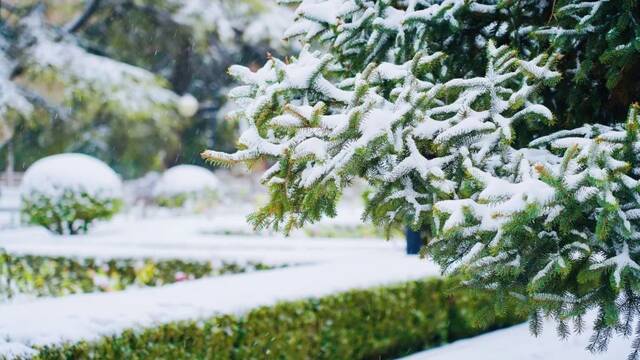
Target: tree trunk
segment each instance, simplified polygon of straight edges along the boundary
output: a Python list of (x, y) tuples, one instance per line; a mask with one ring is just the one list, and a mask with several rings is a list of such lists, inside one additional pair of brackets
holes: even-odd
[(11, 140), (7, 144), (7, 154), (5, 174), (6, 181), (6, 185), (10, 187), (14, 184), (15, 172), (14, 173), (15, 163), (15, 157), (13, 143)]

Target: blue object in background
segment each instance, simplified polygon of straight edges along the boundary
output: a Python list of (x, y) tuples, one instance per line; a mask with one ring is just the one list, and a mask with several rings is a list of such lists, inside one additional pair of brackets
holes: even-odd
[(418, 254), (422, 245), (422, 241), (420, 233), (412, 230), (407, 226), (405, 231), (406, 243), (406, 253), (410, 255)]

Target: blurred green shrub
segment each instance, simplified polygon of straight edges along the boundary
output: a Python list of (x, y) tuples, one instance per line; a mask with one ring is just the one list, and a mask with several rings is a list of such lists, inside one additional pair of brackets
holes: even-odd
[(188, 194), (183, 193), (171, 196), (157, 196), (156, 201), (157, 205), (161, 207), (172, 208), (180, 208), (184, 207), (188, 199)]
[(173, 209), (183, 208), (188, 207), (196, 212), (204, 210), (213, 206), (220, 200), (217, 191), (211, 190), (204, 190), (199, 192), (186, 192), (169, 195), (162, 195), (156, 196), (155, 201), (158, 206)]
[(123, 204), (121, 199), (117, 198), (97, 198), (84, 192), (80, 193), (71, 190), (67, 190), (55, 199), (45, 194), (39, 193), (32, 193), (27, 196), (22, 197), (21, 213), (24, 220), (28, 223), (42, 226), (55, 233), (60, 234), (73, 234), (86, 233), (92, 222), (99, 219), (104, 220), (110, 219), (114, 215), (121, 210)]
[(157, 286), (182, 281), (226, 274), (274, 268), (266, 264), (250, 262), (244, 265), (232, 262), (224, 262), (217, 266), (208, 261), (190, 261), (175, 259), (160, 260), (146, 259), (109, 259), (56, 257), (25, 255), (15, 255), (0, 251), (0, 299), (7, 299), (19, 294), (25, 294), (39, 296), (60, 296), (75, 293), (117, 291), (132, 286)]

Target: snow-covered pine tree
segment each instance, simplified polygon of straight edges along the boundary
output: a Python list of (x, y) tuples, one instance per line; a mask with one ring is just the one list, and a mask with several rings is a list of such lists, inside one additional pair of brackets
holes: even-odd
[[(612, 78), (615, 67), (637, 69), (640, 59), (638, 48), (638, 1), (499, 1), (445, 0), (405, 1), (303, 0), (296, 9), (297, 19), (285, 36), (302, 38), (306, 45), (298, 57), (283, 61), (272, 58), (257, 72), (234, 65), (229, 72), (243, 84), (230, 92), (241, 108), (235, 115), (250, 124), (239, 140), (240, 151), (230, 154), (207, 150), (202, 156), (218, 164), (249, 163), (265, 157), (275, 161), (262, 180), (271, 190), (271, 201), (249, 218), (256, 227), (270, 226), (286, 231), (335, 212), (335, 204), (342, 190), (355, 176), (365, 179), (372, 188), (364, 217), (379, 224), (409, 223), (430, 235), (425, 251), (449, 273), (464, 274), (468, 284), (496, 291), (497, 298), (516, 297), (530, 313), (533, 332), (538, 332), (542, 315), (557, 319), (562, 337), (570, 332), (567, 321), (574, 320), (578, 331), (583, 328), (583, 316), (589, 309), (597, 309), (591, 350), (604, 350), (613, 333), (632, 334), (639, 312), (639, 260), (640, 176), (637, 106), (631, 106), (626, 123), (612, 124), (620, 108), (596, 105), (597, 109), (588, 113), (590, 92), (611, 97), (626, 94), (618, 99), (627, 110), (638, 95), (629, 95), (638, 84)], [(605, 55), (622, 50), (615, 60)], [(585, 87), (578, 86), (586, 78), (591, 83)], [(577, 130), (564, 129), (578, 123)], [(584, 125), (600, 122), (608, 125)]]
[[(23, 169), (44, 154), (66, 151), (89, 153), (106, 161), (125, 177), (133, 177), (176, 161), (184, 154), (191, 154), (210, 142), (214, 115), (229, 79), (214, 74), (237, 61), (250, 63), (267, 51), (286, 52), (289, 48), (279, 37), (294, 16), (291, 9), (280, 7), (270, 0), (211, 1), (205, 0), (74, 0), (64, 1), (32, 0), (0, 1), (0, 158), (1, 167), (6, 153), (9, 162)], [(202, 105), (196, 117), (184, 115), (198, 110), (193, 97)], [(183, 111), (191, 101), (191, 111)]]
[[(436, 204), (437, 240), (429, 246), (429, 252), (448, 271), (460, 271), (466, 274), (470, 284), (497, 290), (500, 294), (513, 296), (528, 304), (532, 312), (532, 331), (538, 333), (542, 315), (551, 316), (558, 321), (558, 331), (564, 338), (570, 333), (566, 321), (573, 320), (579, 330), (583, 328), (582, 319), (589, 309), (598, 309), (590, 349), (604, 351), (613, 331), (632, 336), (640, 311), (640, 268), (638, 256), (638, 243), (640, 239), (640, 169), (639, 106), (631, 107), (626, 124), (612, 126), (589, 125), (539, 138), (530, 144), (533, 149), (520, 149), (543, 157), (534, 165), (525, 155), (514, 159), (515, 170), (509, 177), (499, 177), (468, 163), (466, 170), (469, 178), (480, 183), (481, 191), (471, 198), (442, 201)], [(631, 359), (637, 358), (640, 344), (636, 338)]]

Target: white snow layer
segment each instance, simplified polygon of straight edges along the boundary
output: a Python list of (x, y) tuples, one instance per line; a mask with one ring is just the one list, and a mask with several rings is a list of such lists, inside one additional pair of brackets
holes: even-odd
[[(626, 359), (631, 350), (632, 340), (618, 336), (613, 338), (607, 352), (592, 354), (585, 349), (592, 333), (589, 329), (578, 335), (572, 335), (565, 341), (561, 340), (555, 331), (555, 323), (546, 320), (543, 334), (535, 338), (529, 331), (528, 324), (523, 324), (492, 332), (468, 339), (462, 340), (437, 348), (421, 352), (402, 359), (403, 360), (458, 360), (462, 359), (485, 360), (566, 360), (582, 359), (605, 360), (613, 360)], [(593, 318), (589, 318), (585, 323), (591, 323)]]
[(235, 32), (240, 31), (244, 41), (252, 45), (257, 45), (261, 43), (267, 44), (275, 49), (281, 49), (288, 45), (281, 40), (283, 34), (293, 21), (293, 11), (270, 0), (217, 2), (208, 0), (171, 0), (170, 3), (176, 8), (172, 15), (173, 19), (179, 23), (193, 28), (196, 35), (203, 37), (209, 32), (216, 32), (223, 43), (227, 46), (233, 47), (238, 45)]
[[(404, 246), (403, 241), (385, 241), (381, 239), (348, 239), (306, 238), (299, 233), (287, 238), (280, 235), (266, 236), (251, 236), (243, 214), (229, 214), (227, 209), (227, 214), (211, 214), (210, 217), (202, 216), (143, 219), (127, 219), (119, 218), (110, 223), (100, 224), (88, 235), (58, 236), (38, 227), (32, 227), (0, 231), (0, 247), (12, 254), (108, 259), (117, 258), (183, 259), (208, 261), (257, 262), (276, 265), (283, 264), (317, 263), (345, 259), (351, 259), (377, 255), (392, 254), (402, 250)], [(226, 233), (235, 233), (244, 235), (220, 235)], [(330, 222), (339, 227), (339, 222)]]
[(135, 289), (112, 293), (74, 295), (60, 298), (47, 298), (31, 302), (0, 305), (0, 351), (0, 355), (10, 356), (20, 349), (24, 355), (29, 355), (29, 347), (35, 345), (50, 345), (83, 340), (96, 340), (104, 336), (116, 335), (127, 329), (142, 329), (174, 321), (204, 319), (220, 314), (238, 314), (259, 306), (271, 305), (277, 302), (324, 296), (356, 288), (363, 288), (401, 282), (440, 274), (437, 266), (413, 256), (408, 256), (395, 252), (376, 256), (371, 255), (320, 264), (202, 279), (155, 288)]
[(121, 197), (122, 183), (118, 175), (107, 165), (103, 162), (87, 155), (74, 153), (66, 153), (46, 157), (37, 161), (25, 172), (21, 187), (22, 196), (29, 196), (36, 193), (45, 195), (55, 199), (67, 190), (77, 193), (85, 193), (97, 198), (106, 198)]
[(282, 40), (282, 36), (293, 21), (293, 11), (284, 6), (270, 5), (265, 11), (255, 16), (245, 29), (243, 36), (243, 40), (251, 44), (265, 43), (275, 49), (281, 49), (285, 45), (297, 48), (295, 43), (291, 44), (287, 43)]
[(216, 176), (210, 171), (202, 167), (191, 165), (179, 165), (169, 169), (163, 173), (156, 185), (153, 192), (155, 196), (170, 196), (187, 193), (196, 193), (208, 190), (215, 191), (219, 186), (219, 182)]

